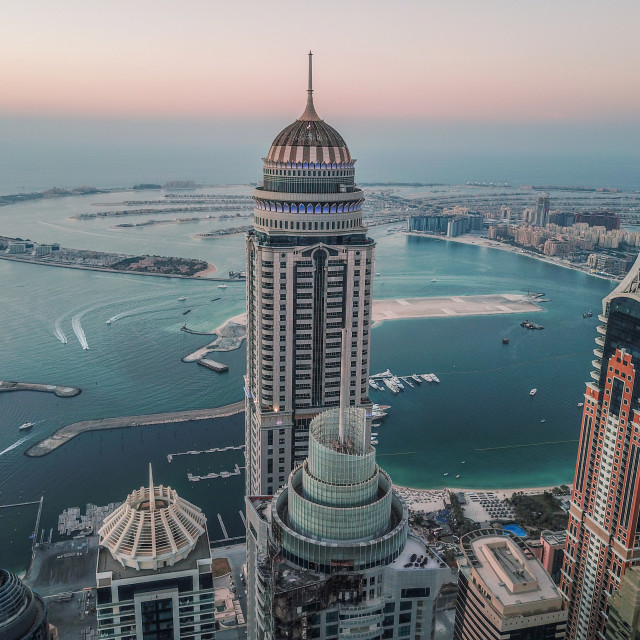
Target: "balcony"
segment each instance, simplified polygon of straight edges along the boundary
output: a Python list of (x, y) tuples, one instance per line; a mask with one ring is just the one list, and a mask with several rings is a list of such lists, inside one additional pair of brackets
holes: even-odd
[(601, 369), (602, 362), (601, 359), (593, 359), (591, 363), (598, 371)]
[(607, 325), (605, 324), (601, 324), (603, 325), (599, 325), (596, 327), (596, 331), (602, 335), (606, 335)]
[(591, 371), (590, 374), (591, 378), (595, 381), (598, 382), (600, 378), (600, 371)]
[(596, 344), (600, 346), (600, 347), (604, 347), (605, 338), (598, 336), (595, 339)]

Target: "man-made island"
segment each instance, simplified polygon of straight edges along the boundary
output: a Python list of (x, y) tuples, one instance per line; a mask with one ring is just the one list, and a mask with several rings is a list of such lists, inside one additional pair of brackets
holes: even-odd
[(205, 261), (190, 258), (155, 256), (133, 256), (88, 250), (65, 248), (56, 243), (50, 244), (40, 244), (28, 239), (0, 237), (0, 259), (52, 266), (138, 274), (170, 277), (201, 278), (215, 273), (216, 267)]

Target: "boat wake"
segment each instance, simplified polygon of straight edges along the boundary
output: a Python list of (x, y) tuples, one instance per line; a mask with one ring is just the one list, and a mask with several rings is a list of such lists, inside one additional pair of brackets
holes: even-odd
[(33, 434), (28, 434), (30, 435), (25, 436), (6, 448), (2, 451), (0, 451), (0, 456), (5, 455), (3, 454), (7, 453), (16, 448), (25, 442), (32, 437)]
[(61, 318), (55, 321), (55, 327), (54, 332), (55, 336), (58, 340), (64, 344), (68, 343), (67, 337), (62, 328), (61, 323)]
[(82, 327), (81, 323), (81, 319), (84, 313), (73, 315), (72, 320), (72, 326), (73, 330), (81, 345), (84, 350), (88, 350), (89, 348), (85, 333)]

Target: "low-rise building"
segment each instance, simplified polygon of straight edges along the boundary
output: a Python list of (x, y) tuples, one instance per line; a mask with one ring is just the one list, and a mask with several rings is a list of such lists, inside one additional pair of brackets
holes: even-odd
[(463, 555), (459, 562), (459, 587), (454, 630), (454, 640), (497, 640), (505, 638), (512, 640), (523, 640), (527, 638), (553, 638), (559, 640), (565, 638), (567, 614), (561, 594), (539, 561), (521, 538), (507, 531), (489, 528), (474, 531), (460, 538)]
[(106, 518), (100, 532), (100, 546), (96, 573), (98, 630), (101, 639), (136, 640), (152, 640), (189, 638), (193, 640), (212, 640), (214, 636), (214, 593), (211, 556), (205, 516), (199, 508), (178, 496), (177, 492), (169, 487), (154, 485), (150, 468), (149, 485), (131, 493), (122, 505)]

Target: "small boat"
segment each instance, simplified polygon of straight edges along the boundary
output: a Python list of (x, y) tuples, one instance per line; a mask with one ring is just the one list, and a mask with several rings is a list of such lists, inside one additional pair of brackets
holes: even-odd
[(372, 423), (371, 427), (372, 426), (374, 428), (379, 428), (381, 425), (381, 423)]
[(373, 439), (371, 439), (371, 444), (374, 445), (378, 445), (379, 443), (380, 442), (376, 439), (371, 438)]
[(113, 321), (112, 319), (108, 319), (106, 322), (107, 325), (111, 325)]
[(434, 278), (430, 281), (432, 282), (436, 282), (437, 280), (438, 279)]
[(583, 404), (585, 403), (581, 402), (577, 404), (578, 407), (582, 407), (585, 405)]
[(463, 460), (462, 462), (461, 460), (461, 464), (465, 464), (467, 462)]
[(447, 472), (443, 473), (443, 477), (444, 475), (445, 477), (449, 475), (449, 474), (450, 473)]
[(456, 474), (456, 479), (460, 478), (461, 476), (459, 473), (457, 476)]
[(376, 432), (371, 432), (371, 437), (373, 438), (378, 436), (378, 433)]
[(35, 423), (33, 422), (26, 422), (17, 428), (19, 429), (17, 430), (25, 430), (29, 429), (35, 425)]
[(534, 396), (537, 392), (537, 388), (532, 388), (534, 389), (531, 389), (529, 393), (531, 395), (529, 396)]
[(224, 289), (228, 288), (228, 285), (222, 284), (217, 286), (219, 287), (217, 288)]
[(546, 421), (546, 419), (541, 419), (540, 421), (541, 423), (545, 423)]
[(509, 344), (509, 338), (502, 338), (502, 344)]
[(375, 276), (380, 276), (381, 274), (381, 272), (375, 272)]
[(187, 299), (184, 295), (179, 298), (178, 297), (178, 301), (185, 301)]
[(191, 312), (191, 309), (187, 309), (184, 313), (183, 311), (183, 315), (186, 315)]

